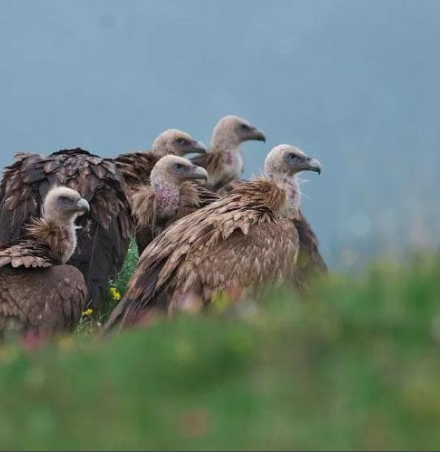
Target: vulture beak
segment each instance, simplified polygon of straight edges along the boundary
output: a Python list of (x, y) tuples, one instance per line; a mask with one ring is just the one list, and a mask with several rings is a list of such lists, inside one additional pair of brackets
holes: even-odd
[(191, 179), (202, 179), (206, 181), (208, 180), (208, 174), (206, 170), (204, 168), (197, 166), (194, 165), (191, 171), (186, 174), (186, 178)]
[(192, 148), (192, 152), (200, 154), (205, 154), (207, 153), (207, 149), (205, 145), (201, 142), (197, 141), (194, 141)]
[(252, 128), (251, 132), (252, 134), (250, 139), (252, 140), (266, 142), (266, 137), (263, 131), (256, 128)]
[(81, 212), (86, 213), (90, 212), (90, 206), (86, 199), (82, 198), (78, 201), (77, 206), (78, 208)]
[(321, 174), (322, 167), (320, 162), (316, 159), (312, 158), (307, 158), (306, 162), (305, 163), (305, 168), (303, 169), (316, 172), (319, 174)]

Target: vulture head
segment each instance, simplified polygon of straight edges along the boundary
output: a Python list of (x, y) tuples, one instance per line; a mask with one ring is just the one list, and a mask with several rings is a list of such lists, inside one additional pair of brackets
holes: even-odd
[(301, 199), (301, 193), (299, 183), (295, 175), (303, 171), (313, 171), (321, 174), (321, 165), (319, 161), (306, 155), (306, 154), (294, 146), (285, 144), (274, 147), (267, 156), (265, 163), (265, 172), (267, 176), (285, 190), (287, 194), (287, 201), (285, 216), (294, 218), (297, 214)]
[(212, 147), (228, 150), (233, 149), (237, 149), (241, 143), (252, 140), (265, 142), (266, 138), (264, 132), (254, 126), (244, 119), (230, 115), (222, 118), (214, 128), (212, 140)]
[(64, 186), (59, 186), (51, 189), (46, 196), (43, 206), (43, 218), (53, 220), (56, 222), (67, 223), (71, 223), (75, 221), (77, 217), (90, 211), (90, 207), (87, 201), (76, 191)]
[(283, 144), (273, 148), (268, 155), (265, 162), (265, 171), (268, 176), (276, 179), (277, 176), (292, 177), (296, 174), (303, 171), (313, 171), (319, 174), (321, 173), (321, 165), (318, 160), (308, 156), (295, 146)]
[(153, 148), (156, 153), (161, 156), (172, 155), (183, 156), (192, 153), (205, 154), (207, 150), (204, 144), (196, 140), (186, 133), (176, 129), (169, 129), (157, 137), (154, 143)]
[(193, 164), (185, 158), (173, 155), (169, 155), (160, 159), (153, 169), (151, 175), (151, 179), (153, 186), (167, 186), (171, 185), (176, 186), (180, 186), (182, 182), (187, 181), (185, 180), (201, 179), (206, 181), (208, 178), (208, 174), (206, 170)]

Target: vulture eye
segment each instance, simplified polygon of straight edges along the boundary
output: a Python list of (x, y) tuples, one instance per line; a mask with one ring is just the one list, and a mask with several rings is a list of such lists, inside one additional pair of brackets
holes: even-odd
[(249, 126), (245, 124), (241, 124), (241, 126), (240, 127), (242, 131), (246, 131), (250, 130), (250, 127)]
[(291, 152), (288, 156), (289, 161), (293, 163), (297, 163), (302, 159), (297, 155), (292, 153)]
[(183, 145), (188, 144), (188, 141), (184, 138), (179, 138), (178, 137), (177, 142), (179, 145)]
[(174, 166), (174, 168), (176, 171), (177, 172), (185, 172), (186, 170), (186, 169), (185, 165), (178, 163), (177, 162)]
[(64, 196), (60, 196), (59, 200), (60, 200), (61, 203), (66, 204), (71, 202), (71, 199), (68, 197)]

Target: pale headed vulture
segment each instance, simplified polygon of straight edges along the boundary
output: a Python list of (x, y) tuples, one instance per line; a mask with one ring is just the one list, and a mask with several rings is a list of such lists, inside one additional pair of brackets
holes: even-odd
[(13, 330), (24, 334), (31, 333), (42, 333), (51, 334), (56, 332), (73, 331), (78, 323), (87, 300), (87, 287), (82, 273), (76, 268), (66, 264), (74, 251), (77, 243), (75, 221), (77, 217), (89, 211), (89, 203), (78, 192), (66, 187), (56, 187), (49, 191), (44, 201), (42, 218), (33, 220), (30, 224), (26, 236), (12, 241), (7, 245), (0, 247), (0, 333)]
[(265, 141), (266, 139), (264, 132), (258, 129), (244, 119), (234, 116), (224, 116), (217, 124), (214, 129), (209, 152), (203, 155), (192, 158), (193, 163), (206, 169), (209, 175), (209, 184), (212, 189), (217, 191), (236, 180), (243, 171), (243, 160), (241, 154), (241, 144), (246, 141)]
[(139, 188), (133, 196), (133, 212), (136, 222), (136, 238), (140, 255), (152, 240), (177, 220), (217, 200), (219, 196), (200, 185), (191, 182), (201, 180), (206, 181), (208, 177), (206, 170), (193, 164), (187, 159), (173, 155), (169, 155), (160, 159), (151, 172), (150, 184)]

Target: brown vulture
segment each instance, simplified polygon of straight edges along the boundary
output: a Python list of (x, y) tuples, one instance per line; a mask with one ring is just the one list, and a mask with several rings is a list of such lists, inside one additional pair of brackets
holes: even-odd
[(206, 148), (202, 143), (195, 140), (188, 134), (182, 131), (174, 129), (171, 129), (164, 132), (156, 138), (152, 150), (127, 153), (121, 155), (114, 160), (117, 166), (121, 172), (132, 195), (139, 189), (149, 184), (150, 173), (159, 159), (167, 155), (172, 155), (183, 156), (190, 153), (197, 153), (202, 154), (206, 153)]
[(106, 298), (109, 278), (115, 277), (122, 267), (134, 228), (131, 212), (131, 204), (124, 180), (112, 161), (104, 159), (78, 148), (56, 152), (48, 156), (33, 154), (19, 154), (15, 163), (5, 169), (4, 177), (0, 186), (0, 243), (7, 243), (22, 236), (30, 220), (41, 215), (42, 201), (52, 186), (65, 185), (77, 191), (90, 203), (90, 216), (78, 218), (78, 224), (81, 228), (78, 232), (78, 247), (69, 262), (83, 272), (89, 291), (89, 295), (93, 308), (101, 307)]
[(240, 146), (243, 142), (252, 140), (261, 141), (266, 141), (265, 133), (251, 125), (247, 120), (234, 116), (226, 116), (221, 119), (214, 129), (212, 138), (210, 151), (204, 155), (194, 157), (192, 160), (195, 165), (204, 167), (209, 172), (209, 184), (213, 190), (217, 191), (237, 179), (242, 172), (243, 168), (243, 162), (240, 151)]
[[(297, 214), (293, 220), (299, 235), (300, 250), (297, 263), (296, 284), (300, 292), (306, 291), (309, 283), (312, 279), (319, 275), (324, 275), (328, 273), (328, 269), (319, 249), (319, 241), (312, 228), (300, 208)], [(218, 190), (219, 195), (224, 195), (230, 192), (240, 181), (233, 181)]]
[(22, 333), (52, 333), (64, 331), (72, 331), (78, 323), (87, 300), (87, 287), (82, 273), (76, 268), (66, 264), (74, 251), (77, 243), (75, 221), (77, 217), (89, 211), (89, 203), (78, 192), (66, 187), (55, 187), (49, 191), (44, 201), (42, 218), (33, 220), (29, 225), (26, 235), (19, 239), (14, 240), (7, 245), (0, 247), (0, 331), (18, 331)]
[[(324, 260), (319, 251), (319, 242), (310, 225), (299, 207), (301, 192), (299, 188), (299, 183), (297, 178), (292, 179), (293, 186), (292, 191), (296, 193), (298, 198), (293, 204), (295, 205), (294, 213), (291, 218), (297, 230), (299, 238), (299, 253), (296, 266), (295, 281), (296, 286), (300, 292), (305, 292), (311, 279), (319, 275), (327, 274), (328, 270)], [(298, 155), (304, 154), (299, 149), (295, 147), (295, 150)]]
[(295, 279), (295, 264), (299, 250), (299, 241), (297, 231), (291, 219), (296, 213), (300, 199), (299, 188), (295, 176), (298, 172), (308, 170), (320, 172), (321, 167), (318, 161), (310, 158), (293, 146), (281, 145), (273, 149), (268, 155), (265, 165), (266, 177), (238, 184), (236, 188), (224, 197), (176, 222), (160, 235), (144, 250), (125, 296), (112, 314), (106, 326), (106, 331), (116, 326), (123, 328), (139, 322), (151, 307), (168, 313), (176, 311), (186, 299), (195, 297), (205, 304), (209, 303), (215, 294), (227, 290), (254, 288), (264, 282), (276, 282)]
[(218, 195), (197, 184), (190, 182), (196, 180), (207, 180), (208, 174), (205, 169), (196, 166), (187, 159), (173, 155), (169, 155), (160, 159), (151, 172), (150, 184), (139, 188), (133, 196), (133, 214), (136, 220), (136, 238), (140, 255), (151, 241), (164, 230), (177, 220), (218, 199)]
[(313, 230), (301, 210), (299, 210), (297, 217), (293, 220), (299, 236), (300, 249), (297, 261), (296, 284), (300, 292), (306, 291), (311, 280), (320, 275), (326, 275), (328, 272), (328, 268), (319, 250), (319, 242)]

